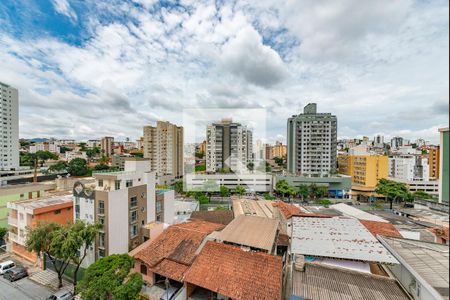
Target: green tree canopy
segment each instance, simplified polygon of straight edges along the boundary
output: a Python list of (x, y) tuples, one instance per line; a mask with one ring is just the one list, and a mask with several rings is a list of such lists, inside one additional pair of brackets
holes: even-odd
[(87, 300), (117, 299), (126, 300), (134, 300), (139, 293), (142, 287), (143, 281), (141, 274), (137, 273), (129, 274), (134, 264), (134, 259), (127, 254), (114, 254), (103, 258), (102, 258), (87, 268), (83, 278), (80, 282), (78, 288), (81, 293), (82, 299)]
[(305, 184), (301, 184), (302, 185), (299, 185), (298, 189), (298, 193), (301, 197), (303, 202), (307, 197), (308, 197), (310, 193), (309, 186)]
[(93, 149), (87, 149), (86, 152), (87, 157), (92, 158), (97, 156), (101, 154), (100, 148), (96, 147), (91, 148)]
[(287, 181), (285, 180), (280, 180), (278, 181), (277, 182), (275, 188), (278, 194), (281, 194), (283, 198), (287, 195), (290, 197), (291, 196), (295, 194), (295, 191), (293, 187), (289, 185)]
[(57, 163), (51, 166), (50, 166), (48, 170), (51, 172), (60, 172), (67, 171), (68, 166), (67, 162), (63, 161), (58, 161)]
[(432, 197), (431, 195), (423, 191), (419, 191), (421, 190), (414, 192), (413, 195), (414, 199), (431, 199)]
[(219, 192), (221, 197), (228, 197), (230, 196), (230, 192), (229, 188), (228, 188), (225, 186), (221, 185), (220, 187), (220, 191)]
[(240, 197), (245, 194), (246, 190), (245, 188), (240, 185), (238, 185), (237, 187), (236, 185), (235, 192), (235, 193), (239, 195), (239, 197)]
[(182, 194), (184, 191), (184, 183), (181, 179), (180, 181), (175, 182), (174, 187), (175, 191), (180, 194)]
[(405, 201), (412, 201), (412, 196), (407, 187), (406, 184), (386, 179), (380, 179), (377, 184), (375, 192), (384, 195), (390, 202), (390, 207), (392, 210), (392, 205), (394, 201), (402, 200)]
[(88, 175), (89, 170), (87, 166), (87, 162), (85, 159), (79, 158), (74, 158), (76, 159), (72, 159), (68, 164), (68, 169), (67, 171), (73, 176), (85, 176), (87, 173)]
[(4, 239), (5, 236), (8, 231), (8, 229), (4, 227), (0, 227), (0, 240)]

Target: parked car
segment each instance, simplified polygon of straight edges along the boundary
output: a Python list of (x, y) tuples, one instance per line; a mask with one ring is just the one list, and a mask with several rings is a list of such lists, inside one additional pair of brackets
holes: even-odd
[(69, 291), (65, 290), (61, 290), (49, 296), (46, 300), (70, 300), (74, 299), (74, 298), (73, 294)]
[(11, 282), (21, 279), (28, 276), (28, 274), (27, 270), (23, 267), (16, 267), (14, 268), (9, 270), (5, 272), (4, 277), (6, 279), (10, 281)]
[(0, 275), (4, 275), (6, 271), (11, 269), (15, 267), (16, 266), (14, 262), (10, 260), (8, 261), (7, 261), (0, 263)]

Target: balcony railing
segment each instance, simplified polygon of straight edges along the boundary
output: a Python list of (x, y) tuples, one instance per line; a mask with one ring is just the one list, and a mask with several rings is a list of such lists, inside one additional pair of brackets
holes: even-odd
[(21, 245), (25, 245), (26, 243), (26, 239), (23, 237), (18, 236), (18, 235), (11, 232), (9, 232), (9, 236), (8, 236), (10, 241), (14, 242)]
[(8, 219), (8, 223), (9, 225), (17, 227), (18, 222), (17, 218), (16, 218), (9, 216)]

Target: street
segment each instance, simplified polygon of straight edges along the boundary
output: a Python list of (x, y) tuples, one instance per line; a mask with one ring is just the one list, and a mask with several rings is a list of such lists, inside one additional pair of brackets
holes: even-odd
[(28, 278), (24, 278), (12, 283), (6, 280), (2, 277), (0, 277), (0, 300), (43, 300), (47, 297), (53, 293), (49, 289), (34, 282)]

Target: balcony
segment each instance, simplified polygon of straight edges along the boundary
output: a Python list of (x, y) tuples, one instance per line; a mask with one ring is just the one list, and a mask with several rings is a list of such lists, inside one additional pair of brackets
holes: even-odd
[(8, 219), (8, 225), (17, 227), (18, 226), (18, 222), (17, 218), (16, 218), (9, 216)]
[(11, 232), (9, 232), (9, 240), (16, 243), (24, 246), (26, 243), (26, 239), (23, 237), (18, 236), (18, 235)]

